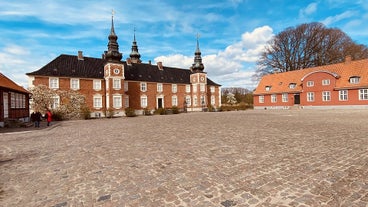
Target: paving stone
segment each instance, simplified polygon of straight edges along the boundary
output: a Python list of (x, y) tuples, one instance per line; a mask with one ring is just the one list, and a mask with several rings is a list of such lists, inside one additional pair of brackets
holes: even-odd
[(246, 111), (210, 113), (187, 113), (178, 115), (126, 117), (110, 119), (64, 121), (55, 123), (52, 127), (29, 131), (0, 133), (0, 206), (130, 206), (193, 206), (197, 207), (240, 206), (269, 206), (273, 207), (286, 206), (368, 206), (368, 118), (368, 110), (250, 110)]

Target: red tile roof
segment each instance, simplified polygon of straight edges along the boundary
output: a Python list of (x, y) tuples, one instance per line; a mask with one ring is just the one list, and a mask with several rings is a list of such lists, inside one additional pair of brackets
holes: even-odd
[(0, 74), (0, 87), (12, 89), (12, 90), (25, 93), (29, 93), (29, 91), (28, 91), (22, 87), (18, 85), (11, 80), (7, 77), (1, 73)]
[[(346, 88), (368, 88), (368, 59), (352, 61), (348, 58), (345, 62), (341, 63), (322, 66), (287, 72), (267, 75), (263, 76), (253, 94), (265, 94), (301, 92), (302, 88), (302, 79), (307, 75), (314, 72), (327, 72), (339, 76), (337, 77), (335, 89)], [(349, 78), (355, 76), (360, 77), (360, 82), (353, 85), (349, 83)], [(293, 89), (289, 88), (289, 83), (295, 83), (296, 87)], [(271, 86), (270, 90), (266, 92), (266, 86)]]

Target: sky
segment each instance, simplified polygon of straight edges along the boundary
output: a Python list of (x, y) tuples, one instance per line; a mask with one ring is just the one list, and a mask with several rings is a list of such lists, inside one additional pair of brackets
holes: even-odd
[(138, 0), (134, 1), (118, 0), (0, 0), (0, 72), (8, 77), (21, 86), (28, 88), (28, 78), (25, 74), (39, 69), (61, 54), (77, 55), (78, 51), (83, 51), (83, 56), (101, 58), (102, 53), (107, 49), (108, 37), (111, 26), (112, 10), (114, 10), (114, 21), (115, 31), (118, 37), (119, 50), (123, 53), (124, 60), (129, 56), (135, 31), (136, 39), (141, 59), (145, 63), (162, 61), (164, 66), (175, 67), (189, 69), (194, 61), (194, 53), (196, 48), (197, 34), (205, 70), (209, 78), (224, 87), (240, 87), (252, 90), (256, 87), (257, 82), (251, 78), (255, 71), (258, 58), (270, 39), (288, 27), (295, 27), (303, 23), (320, 22), (329, 28), (339, 28), (349, 36), (358, 44), (368, 45), (368, 0), (262, 0)]

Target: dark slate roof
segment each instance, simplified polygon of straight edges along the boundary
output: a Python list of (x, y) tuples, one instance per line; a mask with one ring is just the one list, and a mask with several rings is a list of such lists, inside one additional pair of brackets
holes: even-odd
[[(103, 79), (104, 75), (103, 70), (106, 60), (97, 58), (84, 57), (84, 60), (78, 60), (77, 56), (63, 54), (59, 56), (39, 70), (26, 74), (32, 76), (49, 76), (64, 77), (87, 78)], [(190, 84), (190, 75), (192, 72), (188, 69), (182, 69), (164, 66), (163, 70), (159, 70), (158, 66), (144, 63), (133, 63), (129, 65), (124, 61), (123, 62), (125, 70), (124, 74), (126, 80), (139, 81), (169, 83), (175, 83)], [(210, 85), (220, 86), (220, 85), (207, 78), (207, 84)]]

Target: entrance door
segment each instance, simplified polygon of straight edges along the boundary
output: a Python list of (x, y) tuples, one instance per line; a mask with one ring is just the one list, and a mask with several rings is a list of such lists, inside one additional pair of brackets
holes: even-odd
[(294, 104), (300, 104), (300, 94), (294, 94)]
[(8, 97), (8, 93), (4, 92), (3, 93), (3, 98), (4, 114), (4, 118), (8, 118), (9, 116), (9, 106)]
[(161, 98), (159, 98), (157, 99), (158, 103), (158, 108), (163, 108), (163, 99)]

